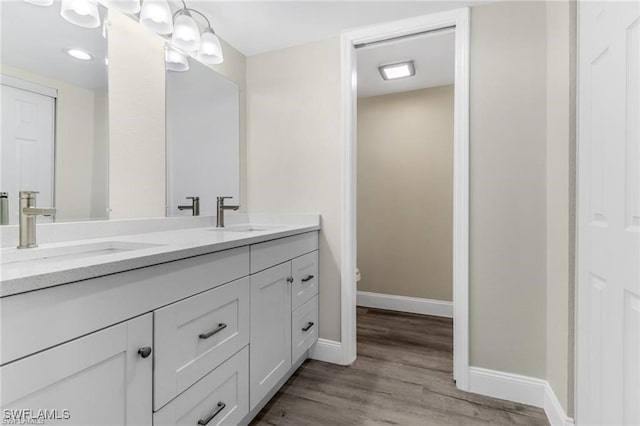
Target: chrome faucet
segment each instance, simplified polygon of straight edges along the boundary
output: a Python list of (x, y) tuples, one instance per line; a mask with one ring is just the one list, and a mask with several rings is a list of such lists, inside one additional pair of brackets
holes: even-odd
[(191, 196), (193, 197), (186, 197), (186, 199), (188, 199), (192, 200), (192, 202), (191, 206), (189, 206), (179, 205), (177, 208), (182, 211), (183, 210), (191, 210), (192, 212), (192, 216), (199, 216), (200, 212), (200, 206), (199, 197), (195, 196)]
[(36, 238), (36, 216), (40, 215), (47, 216), (55, 215), (57, 209), (53, 208), (36, 208), (36, 197), (37, 191), (19, 191), (19, 242), (18, 249), (31, 248), (37, 247)]
[(233, 198), (228, 196), (223, 196), (221, 197), (217, 197), (217, 207), (216, 212), (217, 210), (216, 221), (217, 219), (216, 226), (219, 227), (224, 227), (224, 210), (238, 210), (240, 206), (239, 205), (231, 206), (225, 206), (223, 200)]

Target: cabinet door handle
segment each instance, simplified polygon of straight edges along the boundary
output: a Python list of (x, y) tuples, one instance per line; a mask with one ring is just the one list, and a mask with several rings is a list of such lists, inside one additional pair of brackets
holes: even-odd
[(227, 327), (227, 324), (223, 323), (219, 323), (217, 327), (213, 330), (207, 333), (205, 333), (199, 334), (199, 338), (202, 339), (207, 339), (212, 336), (218, 333)]
[(198, 420), (197, 424), (202, 426), (206, 425), (217, 415), (227, 406), (224, 402), (218, 402), (217, 406), (214, 412), (208, 417), (207, 418)]
[(302, 282), (306, 282), (314, 278), (314, 275), (307, 275), (306, 277), (301, 279)]
[(143, 347), (138, 350), (138, 354), (143, 358), (145, 358), (149, 357), (152, 351), (152, 348), (148, 346), (147, 347)]
[(286, 278), (286, 281), (289, 283), (293, 283), (294, 281), (293, 277), (290, 276)]
[(303, 326), (302, 331), (306, 331), (305, 332), (312, 328), (314, 324), (314, 322), (308, 322), (308, 323), (304, 328)]

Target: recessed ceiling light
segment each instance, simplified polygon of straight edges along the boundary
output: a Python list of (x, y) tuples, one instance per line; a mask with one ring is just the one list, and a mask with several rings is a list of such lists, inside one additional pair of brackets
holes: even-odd
[(85, 61), (89, 61), (93, 59), (93, 56), (89, 53), (81, 49), (77, 48), (68, 48), (63, 50), (69, 55), (77, 59)]
[(409, 77), (415, 75), (415, 68), (412, 60), (408, 61), (386, 65), (379, 67), (379, 71), (384, 80), (389, 80), (402, 78)]

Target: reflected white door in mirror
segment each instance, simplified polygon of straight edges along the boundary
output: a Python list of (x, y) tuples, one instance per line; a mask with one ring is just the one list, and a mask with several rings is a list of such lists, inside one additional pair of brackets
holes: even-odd
[[(53, 205), (53, 185), (55, 92), (35, 85), (17, 87), (21, 84), (10, 84), (17, 79), (3, 78), (0, 86), (2, 134), (0, 147), (1, 191), (8, 193), (9, 224), (17, 224), (19, 220), (18, 207), (18, 193), (25, 190), (38, 191), (40, 200), (45, 205)], [(50, 217), (39, 216), (37, 221), (51, 221)]]

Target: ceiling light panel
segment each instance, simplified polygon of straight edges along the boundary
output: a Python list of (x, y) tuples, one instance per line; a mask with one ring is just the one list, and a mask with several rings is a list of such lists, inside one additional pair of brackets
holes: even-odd
[(390, 80), (404, 78), (409, 77), (415, 75), (415, 68), (412, 60), (403, 62), (385, 65), (379, 67), (379, 71), (381, 75), (384, 80)]

